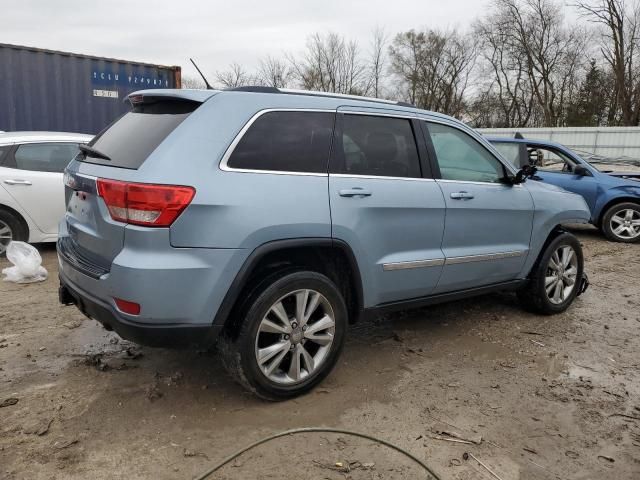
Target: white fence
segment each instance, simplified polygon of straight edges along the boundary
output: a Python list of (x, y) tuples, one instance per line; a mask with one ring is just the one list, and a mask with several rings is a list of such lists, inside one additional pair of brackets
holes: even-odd
[(524, 138), (549, 140), (563, 144), (579, 153), (587, 153), (593, 156), (622, 160), (640, 160), (640, 127), (555, 127), (553, 128), (511, 128), (477, 129), (483, 134), (489, 136), (514, 136), (516, 132), (520, 132)]

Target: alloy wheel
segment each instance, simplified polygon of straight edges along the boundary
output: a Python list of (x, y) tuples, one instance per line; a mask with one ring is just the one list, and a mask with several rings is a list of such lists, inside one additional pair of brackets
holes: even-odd
[(13, 239), (13, 232), (11, 228), (8, 224), (1, 220), (0, 221), (0, 255), (5, 252), (8, 245)]
[(547, 268), (545, 278), (545, 291), (550, 302), (554, 304), (561, 304), (568, 298), (574, 289), (576, 284), (578, 271), (578, 262), (576, 253), (572, 247), (567, 245), (561, 245), (551, 256)]
[(613, 234), (618, 237), (625, 240), (635, 239), (636, 237), (640, 236), (640, 213), (639, 211), (629, 208), (617, 212), (610, 218), (610, 227)]
[(325, 296), (314, 290), (303, 289), (290, 292), (278, 299), (269, 309), (259, 325), (255, 345), (255, 357), (260, 370), (270, 381), (282, 385), (296, 384), (306, 379), (321, 368), (331, 349), (335, 332), (335, 317), (333, 309)]

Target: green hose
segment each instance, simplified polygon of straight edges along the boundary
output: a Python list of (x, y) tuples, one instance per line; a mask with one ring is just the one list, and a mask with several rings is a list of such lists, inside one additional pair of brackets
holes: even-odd
[(441, 480), (439, 476), (432, 471), (427, 465), (410, 453), (400, 447), (385, 441), (366, 434), (346, 430), (320, 427), (309, 427), (305, 428), (301, 428), (284, 431), (259, 440), (237, 451), (194, 480), (203, 480), (230, 462), (244, 453), (260, 445), (281, 437), (302, 433), (332, 433), (348, 435), (364, 438), (381, 444), (399, 452), (412, 460), (423, 468), (429, 475), (427, 480), (431, 477), (436, 480)]

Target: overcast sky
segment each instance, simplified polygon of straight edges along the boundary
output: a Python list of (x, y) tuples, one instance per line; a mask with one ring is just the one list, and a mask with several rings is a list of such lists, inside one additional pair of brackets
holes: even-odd
[(278, 57), (284, 51), (295, 53), (304, 48), (306, 38), (310, 33), (333, 31), (358, 41), (364, 49), (368, 46), (372, 30), (379, 24), (389, 34), (414, 28), (466, 26), (487, 7), (488, 0), (258, 0), (232, 1), (206, 0), (128, 0), (0, 0), (2, 23), (0, 30), (0, 43), (8, 43), (137, 61), (182, 66), (184, 75), (196, 75), (187, 58), (194, 57), (206, 74), (212, 76), (216, 70), (223, 70), (234, 60), (252, 71), (260, 58), (270, 54)]

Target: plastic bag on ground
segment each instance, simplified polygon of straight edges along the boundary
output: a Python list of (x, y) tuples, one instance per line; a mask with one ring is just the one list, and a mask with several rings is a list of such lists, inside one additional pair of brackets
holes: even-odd
[(41, 265), (42, 259), (37, 249), (28, 243), (17, 241), (11, 241), (7, 247), (6, 252), (7, 259), (15, 266), (4, 268), (1, 272), (5, 276), (2, 280), (17, 283), (30, 283), (44, 281), (48, 275), (47, 270)]

